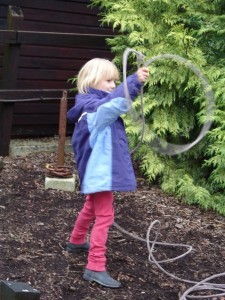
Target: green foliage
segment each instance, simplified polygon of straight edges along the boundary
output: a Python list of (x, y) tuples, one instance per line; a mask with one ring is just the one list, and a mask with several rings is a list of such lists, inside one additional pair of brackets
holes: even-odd
[[(101, 7), (101, 22), (111, 26), (115, 32), (115, 37), (107, 40), (115, 57), (115, 62), (121, 69), (122, 63), (122, 55), (127, 46), (143, 53), (147, 59), (159, 54), (168, 53), (176, 54), (189, 60), (201, 69), (212, 85), (215, 97), (215, 109), (213, 117), (213, 127), (204, 139), (197, 145), (187, 152), (176, 156), (163, 156), (153, 150), (150, 144), (155, 134), (161, 138), (175, 144), (184, 144), (192, 142), (198, 135), (205, 120), (206, 101), (202, 86), (198, 77), (189, 69), (179, 62), (168, 60), (160, 60), (150, 65), (150, 76), (144, 87), (144, 98), (145, 134), (141, 146), (137, 149), (135, 156), (140, 162), (141, 169), (150, 182), (158, 182), (164, 191), (175, 194), (188, 203), (198, 205), (206, 209), (212, 209), (225, 216), (225, 91), (225, 5), (223, 0), (208, 1), (204, 0), (191, 0), (187, 1), (173, 0), (92, 0), (92, 5)], [(139, 143), (143, 125), (131, 115), (125, 119), (128, 136), (132, 148)], [(137, 69), (136, 55), (131, 55), (129, 62), (131, 72)], [(140, 98), (133, 104), (137, 114), (141, 114)]]

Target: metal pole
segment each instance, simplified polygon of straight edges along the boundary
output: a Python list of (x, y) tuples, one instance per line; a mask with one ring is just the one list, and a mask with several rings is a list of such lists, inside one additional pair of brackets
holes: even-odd
[(59, 132), (58, 151), (57, 166), (63, 166), (64, 164), (65, 145), (66, 137), (66, 130), (67, 106), (67, 91), (65, 90), (64, 89), (63, 94), (60, 103), (60, 107), (59, 126)]

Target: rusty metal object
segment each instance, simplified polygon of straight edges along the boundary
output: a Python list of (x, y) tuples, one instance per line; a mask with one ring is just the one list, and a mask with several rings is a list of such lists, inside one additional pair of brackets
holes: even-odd
[(46, 176), (48, 177), (69, 178), (73, 177), (73, 172), (72, 168), (64, 165), (65, 161), (64, 162), (65, 150), (66, 133), (66, 129), (67, 119), (66, 121), (67, 115), (67, 91), (65, 90), (64, 89), (63, 94), (60, 102), (60, 106), (59, 127), (59, 137), (58, 144), (57, 163), (55, 164), (46, 164)]
[(67, 178), (72, 178), (73, 176), (72, 168), (70, 167), (65, 166), (61, 166), (54, 164), (46, 164), (46, 176), (49, 177)]
[(59, 126), (59, 135), (58, 150), (57, 165), (59, 166), (63, 166), (64, 164), (65, 145), (66, 137), (66, 129), (67, 119), (66, 121), (67, 113), (67, 91), (65, 90), (64, 89), (63, 94), (60, 103), (60, 107)]

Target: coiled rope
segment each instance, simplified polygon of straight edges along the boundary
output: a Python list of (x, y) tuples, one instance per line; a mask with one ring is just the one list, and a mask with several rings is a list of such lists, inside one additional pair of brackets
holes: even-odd
[[(180, 278), (165, 270), (160, 264), (165, 263), (173, 262), (179, 259), (184, 257), (192, 251), (192, 246), (183, 244), (175, 244), (163, 242), (159, 242), (157, 241), (160, 230), (161, 224), (159, 220), (154, 220), (150, 225), (147, 231), (146, 239), (142, 238), (127, 231), (123, 228), (115, 221), (113, 225), (121, 232), (133, 238), (146, 243), (149, 254), (148, 258), (149, 262), (154, 264), (164, 273), (168, 276), (174, 279), (186, 283), (194, 285), (184, 292), (184, 293), (179, 300), (196, 299), (206, 299), (224, 296), (225, 294), (225, 284), (217, 284), (209, 282), (211, 280), (215, 278), (225, 276), (225, 272), (214, 275), (203, 280), (199, 282), (195, 281), (188, 280)], [(161, 245), (163, 246), (185, 248), (188, 250), (180, 255), (172, 258), (159, 261), (155, 258), (154, 253), (155, 249), (155, 245)], [(198, 292), (204, 290), (210, 290), (219, 291), (222, 293), (213, 294), (205, 296), (201, 295), (195, 296), (190, 294), (194, 292)], [(150, 236), (152, 229), (157, 225), (157, 230), (156, 235), (154, 240), (150, 240)]]
[[(183, 293), (179, 300), (196, 299), (206, 299), (225, 296), (225, 284), (217, 284), (210, 282), (213, 279), (220, 277), (225, 276), (225, 272), (213, 275), (199, 282), (183, 279), (176, 276), (166, 271), (161, 265), (163, 263), (173, 262), (189, 254), (192, 250), (192, 246), (183, 244), (175, 244), (160, 242), (157, 241), (160, 232), (161, 224), (159, 220), (154, 220), (149, 227), (145, 239), (131, 233), (124, 229), (114, 221), (113, 225), (121, 232), (133, 238), (146, 243), (149, 254), (148, 261), (153, 263), (164, 273), (173, 279), (193, 285)], [(206, 120), (197, 138), (191, 143), (184, 145), (178, 145), (167, 143), (165, 148), (165, 141), (163, 141), (157, 137), (153, 144), (152, 144), (155, 150), (162, 154), (175, 155), (186, 151), (190, 149), (200, 141), (206, 134), (210, 128), (212, 123), (211, 118), (213, 113), (214, 103), (214, 96), (210, 85), (207, 79), (197, 67), (189, 61), (182, 57), (172, 54), (163, 54), (154, 57), (145, 62), (143, 54), (132, 49), (127, 48), (125, 51), (123, 57), (123, 78), (125, 95), (127, 99), (131, 101), (127, 84), (127, 62), (129, 54), (132, 52), (137, 55), (138, 63), (142, 62), (144, 66), (148, 66), (154, 62), (163, 59), (173, 59), (184, 64), (192, 70), (201, 81), (205, 93), (205, 97), (207, 101), (206, 106)], [(187, 249), (183, 254), (166, 260), (157, 261), (153, 253), (154, 253), (155, 245), (160, 245), (172, 247), (179, 247)], [(143, 100), (141, 100), (142, 120), (142, 130), (141, 139), (139, 143), (133, 151), (134, 152), (142, 141), (144, 134), (144, 121)], [(216, 294), (206, 295), (193, 295), (194, 292), (207, 291), (216, 291)], [(150, 240), (152, 229), (157, 226), (156, 234), (154, 240)], [(141, 92), (143, 94), (143, 88)]]

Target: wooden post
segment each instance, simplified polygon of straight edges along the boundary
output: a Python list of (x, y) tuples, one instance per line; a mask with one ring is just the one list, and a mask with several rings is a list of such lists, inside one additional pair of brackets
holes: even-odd
[[(13, 44), (6, 44), (4, 48), (3, 67), (1, 89), (16, 89), (17, 81), (17, 76), (18, 62), (20, 53), (20, 49), (21, 45), (17, 43)], [(9, 153), (9, 149), (11, 132), (13, 120), (14, 103), (0, 103), (0, 156), (7, 156)], [(22, 23), (24, 18), (21, 9), (18, 7), (13, 6), (9, 6), (7, 20), (7, 30), (14, 30), (21, 29)]]

